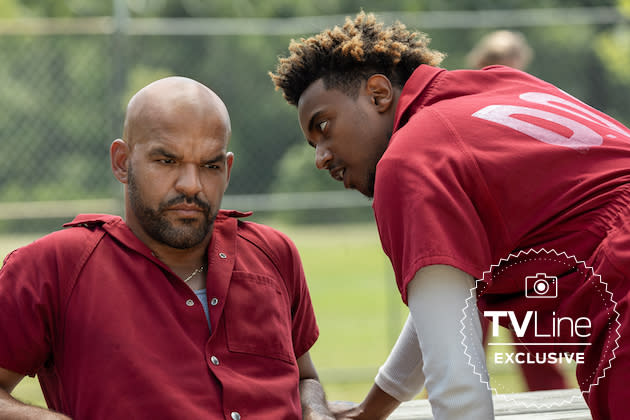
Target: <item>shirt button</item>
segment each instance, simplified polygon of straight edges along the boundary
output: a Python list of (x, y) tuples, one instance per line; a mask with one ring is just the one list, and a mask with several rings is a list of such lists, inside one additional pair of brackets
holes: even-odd
[(189, 306), (189, 307), (194, 306), (194, 301), (191, 299), (189, 299), (186, 301), (186, 305)]
[(237, 412), (232, 412), (231, 415), (232, 420), (241, 420), (241, 417), (239, 413)]
[(219, 257), (222, 259), (226, 259), (227, 257), (227, 255), (225, 253), (221, 252), (220, 254), (219, 252)]
[(211, 362), (216, 366), (220, 365), (219, 364), (219, 360), (216, 356), (212, 356), (211, 358)]
[(216, 306), (218, 303), (218, 299), (216, 298), (212, 298), (210, 302), (210, 303), (212, 306)]

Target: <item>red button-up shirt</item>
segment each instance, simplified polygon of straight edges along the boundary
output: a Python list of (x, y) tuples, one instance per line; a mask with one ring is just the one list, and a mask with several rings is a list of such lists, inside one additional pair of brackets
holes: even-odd
[(241, 419), (301, 419), (297, 359), (309, 349), (317, 339), (318, 331), (300, 259), (294, 245), (286, 236), (266, 226), (237, 220), (241, 213), (222, 211), (217, 218), (208, 252), (207, 292), (212, 335), (209, 330), (203, 308), (192, 290), (151, 252), (131, 231), (120, 217), (96, 215), (78, 216), (66, 229), (49, 235), (10, 254), (0, 272), (0, 366), (22, 374), (38, 375), (49, 407), (79, 419)]
[(559, 89), (528, 74), (506, 67), (490, 67), (483, 70), (448, 70), (422, 65), (412, 75), (403, 88), (396, 110), (394, 133), (387, 149), (377, 166), (373, 206), (383, 248), (391, 260), (402, 297), (406, 303), (407, 285), (422, 267), (434, 264), (450, 265), (481, 279), (484, 272), (514, 251), (533, 248), (554, 249), (587, 261), (617, 216), (630, 203), (630, 131), (619, 122), (579, 101)]

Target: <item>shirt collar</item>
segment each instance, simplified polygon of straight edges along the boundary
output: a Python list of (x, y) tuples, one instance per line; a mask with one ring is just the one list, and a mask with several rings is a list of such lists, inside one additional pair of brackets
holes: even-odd
[(447, 70), (427, 65), (420, 65), (412, 74), (405, 84), (398, 101), (395, 115), (394, 126), (394, 133), (403, 125), (404, 125), (412, 113), (424, 104), (424, 99), (419, 101), (420, 97), (428, 92), (434, 79), (439, 74)]
[[(127, 247), (145, 256), (150, 259), (161, 263), (152, 252), (131, 230), (121, 217), (112, 215), (102, 214), (79, 214), (72, 222), (64, 224), (63, 227), (81, 227), (90, 228), (101, 227), (110, 235)], [(242, 212), (234, 210), (220, 210), (216, 218), (213, 228), (213, 239), (209, 247), (209, 253), (216, 245), (217, 233), (224, 224), (229, 223), (230, 219), (242, 218), (250, 216), (253, 212)]]

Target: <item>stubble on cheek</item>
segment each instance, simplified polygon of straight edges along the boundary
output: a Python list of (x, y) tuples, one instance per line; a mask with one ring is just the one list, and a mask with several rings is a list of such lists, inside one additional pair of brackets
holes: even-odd
[[(187, 198), (183, 196), (176, 197), (160, 204), (157, 209), (152, 208), (147, 204), (137, 183), (133, 171), (130, 166), (128, 177), (128, 200), (139, 224), (146, 234), (156, 241), (176, 249), (187, 249), (199, 244), (204, 240), (212, 228), (217, 212), (212, 209), (210, 205), (197, 198)], [(177, 218), (169, 212), (168, 208), (183, 202), (193, 203), (202, 209), (200, 218)]]

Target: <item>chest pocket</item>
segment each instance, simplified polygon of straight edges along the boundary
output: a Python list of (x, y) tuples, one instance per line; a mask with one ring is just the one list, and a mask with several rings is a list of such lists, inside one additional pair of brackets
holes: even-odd
[(232, 277), (225, 308), (227, 344), (230, 351), (251, 354), (279, 359), (294, 364), (294, 355), (292, 343), (291, 318), (291, 313), (288, 299), (273, 279), (262, 275), (234, 271)]

